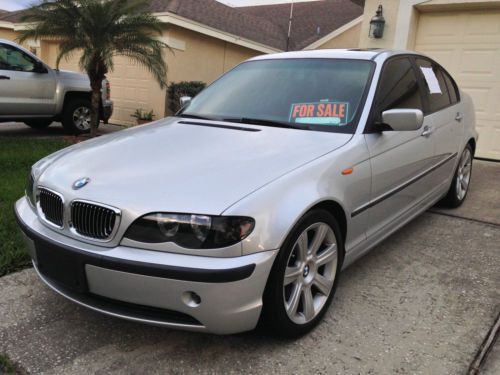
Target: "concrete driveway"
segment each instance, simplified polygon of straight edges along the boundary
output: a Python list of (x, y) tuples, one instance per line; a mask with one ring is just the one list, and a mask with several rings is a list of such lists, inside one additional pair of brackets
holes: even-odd
[[(141, 325), (104, 316), (80, 307), (63, 299), (41, 284), (32, 270), (26, 270), (0, 279), (0, 352), (4, 352), (24, 370), (31, 373), (70, 374), (185, 374), (189, 373), (326, 374), (466, 374), (500, 311), (500, 192), (500, 164), (476, 161), (470, 195), (465, 208), (453, 212), (432, 210), (409, 224), (343, 273), (335, 299), (323, 322), (310, 334), (296, 341), (277, 340), (260, 331), (226, 337), (177, 331)], [(497, 344), (484, 367), (490, 375), (500, 374), (500, 355)]]
[[(22, 136), (43, 138), (48, 137), (63, 137), (68, 135), (65, 133), (61, 123), (55, 122), (46, 129), (40, 130), (33, 129), (23, 123), (15, 122), (11, 122), (7, 123), (0, 123), (0, 137), (5, 137), (9, 136), (18, 137), (24, 137)], [(125, 129), (123, 126), (109, 124), (101, 124), (99, 127), (99, 134), (106, 134)]]

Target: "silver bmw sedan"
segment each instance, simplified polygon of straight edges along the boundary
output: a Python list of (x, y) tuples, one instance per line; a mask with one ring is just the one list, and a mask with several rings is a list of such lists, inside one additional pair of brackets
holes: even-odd
[(464, 201), (470, 183), (472, 162), (477, 140), (473, 103), (444, 68), (430, 58), (410, 52), (383, 50), (318, 50), (266, 55), (243, 62), (192, 99), (183, 97), (184, 108), (173, 117), (68, 147), (37, 162), (31, 169), (25, 196), (15, 203), (15, 212), (40, 279), (62, 296), (96, 311), (134, 321), (175, 328), (229, 334), (254, 329), (259, 323), (279, 335), (295, 337), (307, 332), (320, 322), (333, 298), (341, 271), (399, 228), (436, 203), (457, 207)]

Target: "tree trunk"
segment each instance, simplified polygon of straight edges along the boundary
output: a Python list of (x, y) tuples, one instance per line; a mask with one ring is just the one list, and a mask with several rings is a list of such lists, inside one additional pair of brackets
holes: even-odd
[(91, 82), (92, 93), (91, 98), (91, 132), (90, 134), (93, 139), (97, 134), (98, 128), (100, 120), (99, 116), (99, 112), (101, 97), (102, 81), (100, 80), (97, 82)]

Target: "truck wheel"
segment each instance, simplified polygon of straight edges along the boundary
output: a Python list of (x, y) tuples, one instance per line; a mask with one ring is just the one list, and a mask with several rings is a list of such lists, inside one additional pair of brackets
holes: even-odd
[(43, 119), (39, 119), (41, 120), (31, 120), (25, 121), (25, 124), (34, 129), (44, 129), (51, 125), (53, 121), (51, 120)]
[(67, 132), (73, 134), (77, 135), (87, 133), (89, 133), (91, 128), (91, 103), (89, 99), (77, 98), (69, 101), (65, 107), (63, 112), (62, 121), (63, 126)]

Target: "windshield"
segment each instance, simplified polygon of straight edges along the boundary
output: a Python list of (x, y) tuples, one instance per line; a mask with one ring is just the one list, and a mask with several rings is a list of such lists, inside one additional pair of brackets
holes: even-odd
[(204, 90), (182, 111), (180, 115), (226, 121), (254, 123), (268, 126), (278, 125), (304, 129), (354, 133), (358, 114), (361, 110), (363, 95), (369, 83), (373, 65), (371, 61), (338, 59), (272, 59), (246, 62), (236, 67)]

